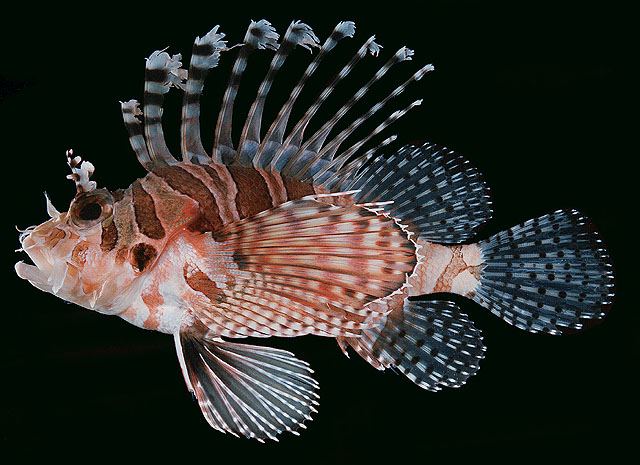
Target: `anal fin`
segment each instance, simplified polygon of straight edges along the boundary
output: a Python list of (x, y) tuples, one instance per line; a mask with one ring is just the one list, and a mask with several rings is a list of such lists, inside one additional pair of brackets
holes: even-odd
[(394, 367), (420, 387), (432, 391), (437, 391), (445, 387), (460, 387), (479, 369), (479, 362), (484, 356), (484, 348), (480, 333), (466, 315), (462, 313), (454, 303), (445, 301), (431, 301), (423, 302), (404, 300), (404, 305), (393, 310), (378, 327), (367, 329), (357, 338), (339, 338), (338, 343), (345, 354), (345, 344), (349, 345), (363, 358), (375, 368), (381, 370)]

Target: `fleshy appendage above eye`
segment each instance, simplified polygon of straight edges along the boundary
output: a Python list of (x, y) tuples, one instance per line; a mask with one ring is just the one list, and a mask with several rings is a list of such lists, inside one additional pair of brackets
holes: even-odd
[(110, 192), (104, 188), (79, 194), (73, 201), (69, 210), (69, 219), (74, 225), (80, 228), (89, 228), (104, 221), (112, 216), (113, 210), (113, 198)]

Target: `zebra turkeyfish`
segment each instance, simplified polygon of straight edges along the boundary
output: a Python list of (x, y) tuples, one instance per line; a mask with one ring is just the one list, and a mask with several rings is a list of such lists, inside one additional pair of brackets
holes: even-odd
[[(374, 37), (368, 38), (296, 122), (290, 121), (298, 97), (325, 57), (343, 40), (355, 34), (354, 22), (340, 22), (322, 44), (309, 26), (294, 20), (281, 39), (267, 20), (251, 22), (241, 45), (229, 48), (218, 26), (195, 40), (188, 68), (182, 68), (181, 55), (156, 50), (147, 58), (143, 108), (134, 99), (120, 104), (133, 151), (148, 173), (125, 189), (109, 191), (90, 180), (95, 167), (69, 150), (66, 155), (77, 192), (66, 212), (58, 212), (47, 198), (48, 221), (20, 232), (20, 244), (34, 264), (16, 263), (16, 273), (39, 289), (94, 311), (118, 316), (139, 327), (173, 335), (179, 363), (188, 389), (193, 393), (209, 425), (218, 430), (263, 441), (286, 431), (295, 433), (316, 412), (318, 387), (308, 364), (280, 349), (232, 342), (233, 338), (314, 335), (333, 337), (346, 355), (350, 348), (378, 370), (394, 369), (430, 392), (463, 385), (477, 371), (485, 350), (480, 332), (455, 303), (445, 300), (413, 301), (408, 297), (451, 292), (469, 298), (510, 324), (527, 331), (560, 334), (567, 328), (580, 328), (584, 320), (603, 318), (613, 296), (613, 275), (608, 256), (591, 223), (575, 210), (561, 210), (526, 222), (476, 243), (472, 241), (478, 227), (492, 216), (489, 192), (478, 171), (453, 151), (430, 143), (382, 153), (395, 136), (370, 142), (421, 101), (390, 113), (358, 142), (345, 146), (352, 133), (394, 101), (407, 87), (434, 69), (430, 64), (420, 68), (363, 114), (353, 118), (340, 132), (334, 129), (394, 66), (412, 60), (413, 51), (402, 46), (362, 87), (311, 135), (305, 131), (334, 90), (369, 55), (376, 57), (382, 52)], [(200, 139), (200, 100), (208, 72), (233, 48), (238, 50), (216, 124), (213, 148), (207, 153)], [(266, 100), (278, 72), (296, 46), (318, 50), (269, 127), (261, 121)], [(250, 55), (266, 48), (275, 52), (237, 140), (232, 137), (233, 105)], [(165, 142), (162, 125), (163, 99), (172, 86), (183, 92), (180, 159), (176, 158)]]

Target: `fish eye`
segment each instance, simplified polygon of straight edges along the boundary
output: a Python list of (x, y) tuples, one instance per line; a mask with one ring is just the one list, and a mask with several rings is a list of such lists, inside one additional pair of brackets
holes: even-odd
[(104, 189), (92, 191), (80, 194), (73, 200), (69, 212), (70, 221), (76, 226), (83, 228), (89, 228), (107, 219), (112, 215), (113, 209), (113, 199), (110, 193)]
[(97, 201), (93, 201), (95, 202), (88, 203), (82, 206), (78, 214), (79, 218), (86, 221), (96, 220), (101, 216), (102, 212), (102, 207)]

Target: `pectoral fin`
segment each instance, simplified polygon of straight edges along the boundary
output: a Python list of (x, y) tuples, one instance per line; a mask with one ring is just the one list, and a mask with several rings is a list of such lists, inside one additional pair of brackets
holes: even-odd
[[(299, 199), (231, 224), (213, 234), (211, 246), (204, 245), (202, 253), (210, 253), (211, 270), (190, 271), (187, 281), (195, 291), (200, 291), (209, 297), (193, 307), (197, 317), (209, 327), (215, 336), (295, 336), (309, 333), (328, 336), (356, 334), (379, 310), (369, 308), (367, 304), (395, 292), (404, 286), (417, 261), (415, 244), (408, 238), (408, 233), (392, 218), (360, 206), (337, 206), (310, 199)], [(209, 277), (215, 282), (207, 286)], [(215, 279), (207, 275), (217, 273)]]

